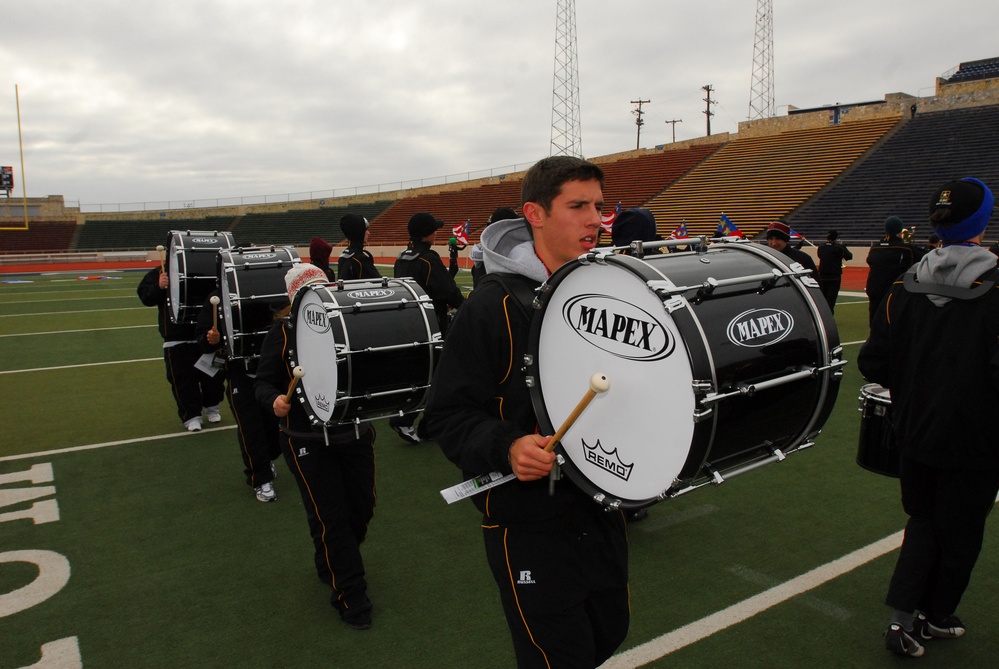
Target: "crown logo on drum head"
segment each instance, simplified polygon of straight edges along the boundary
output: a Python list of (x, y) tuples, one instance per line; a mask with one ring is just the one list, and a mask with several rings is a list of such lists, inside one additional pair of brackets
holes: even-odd
[(675, 340), (666, 327), (652, 315), (639, 307), (614, 297), (596, 294), (584, 294), (571, 299), (564, 304), (562, 311), (564, 322), (583, 339), (590, 344), (617, 357), (633, 361), (646, 362), (664, 359), (672, 353), (675, 347)]
[(744, 347), (761, 347), (781, 341), (792, 332), (794, 324), (794, 318), (786, 311), (770, 308), (752, 309), (741, 313), (730, 322), (727, 328), (727, 337), (734, 344)]
[(312, 303), (305, 305), (299, 317), (299, 322), (304, 324), (311, 330), (321, 334), (329, 330), (330, 326), (328, 314), (324, 306)]
[(585, 441), (581, 440), (584, 449), (584, 453), (586, 461), (607, 472), (627, 482), (634, 468), (634, 463), (625, 465), (620, 459), (616, 448), (609, 452), (604, 449), (598, 439), (594, 446), (589, 446)]

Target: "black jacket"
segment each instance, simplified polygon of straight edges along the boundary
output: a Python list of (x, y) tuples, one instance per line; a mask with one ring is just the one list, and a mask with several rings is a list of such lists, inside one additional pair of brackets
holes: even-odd
[(852, 254), (847, 247), (837, 242), (827, 242), (817, 247), (817, 253), (819, 260), (818, 272), (820, 276), (834, 279), (842, 276), (843, 267), (842, 266), (844, 262), (853, 258)]
[(910, 293), (900, 280), (891, 286), (888, 297), (882, 301), (873, 322), (870, 336), (858, 355), (858, 368), (867, 380), (880, 384), (891, 391), (892, 419), (897, 440), (903, 453), (925, 465), (950, 469), (999, 468), (999, 441), (989, 421), (999, 404), (999, 286), (975, 301), (952, 300), (943, 306), (935, 306), (926, 295)]
[(434, 306), (442, 333), (447, 330), (447, 307), (457, 308), (465, 301), (462, 293), (437, 252), (432, 250), (428, 242), (412, 242), (410, 246), (398, 256), (394, 266), (394, 277), (399, 278), (413, 278), (428, 295)]
[(376, 267), (371, 253), (358, 246), (352, 245), (342, 251), (338, 263), (338, 271), (341, 280), (372, 279), (381, 277), (380, 273)]
[(167, 303), (169, 289), (160, 289), (159, 284), (160, 268), (157, 267), (149, 271), (140, 282), (137, 288), (138, 297), (143, 304), (150, 307), (155, 306), (158, 310), (157, 328), (160, 334), (166, 342), (181, 341), (195, 342), (196, 337), (196, 326), (192, 323), (175, 324), (170, 318)]

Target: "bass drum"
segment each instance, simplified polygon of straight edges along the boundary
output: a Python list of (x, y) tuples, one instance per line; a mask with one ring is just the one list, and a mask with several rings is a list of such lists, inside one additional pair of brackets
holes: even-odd
[(252, 359), (258, 357), (263, 340), (274, 321), (275, 314), (289, 304), (284, 278), (289, 269), (301, 261), (297, 252), (293, 247), (244, 247), (219, 251), (218, 256), (218, 283), (220, 291), (222, 321), (220, 327), (229, 359)]
[(312, 284), (298, 292), (292, 308), (292, 320), (295, 330), (295, 345), (290, 365), (303, 367), (305, 374), (294, 391), (314, 426), (356, 423), (421, 410), (425, 403), (442, 343), (433, 304), (421, 287), (413, 279), (342, 280), (334, 284)]
[(172, 321), (178, 324), (195, 324), (206, 299), (217, 286), (217, 256), (219, 251), (234, 247), (232, 233), (212, 231), (169, 231), (168, 236), (169, 262), (168, 273), (169, 277), (168, 312)]
[(856, 461), (862, 468), (885, 476), (899, 478), (900, 451), (896, 443), (893, 429), (891, 396), (889, 390), (878, 384), (862, 385), (860, 397), (861, 424), (857, 457)]
[(816, 284), (799, 265), (788, 266), (786, 257), (756, 243), (717, 243), (703, 250), (639, 258), (596, 251), (558, 269), (541, 288), (532, 325), (528, 373), (534, 405), (542, 433), (551, 435), (577, 405), (594, 373), (606, 373), (611, 388), (597, 396), (556, 447), (568, 477), (600, 503), (613, 508), (636, 509), (783, 459), (786, 454), (810, 446), (833, 408), (842, 374), (841, 350), (836, 326)]

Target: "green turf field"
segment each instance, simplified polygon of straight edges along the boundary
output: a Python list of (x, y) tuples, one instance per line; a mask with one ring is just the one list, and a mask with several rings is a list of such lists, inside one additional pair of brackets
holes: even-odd
[[(77, 281), (77, 274), (21, 276), (26, 282), (0, 285), (0, 667), (175, 668), (227, 667), (498, 668), (514, 666), (511, 647), (481, 545), (478, 516), (469, 502), (446, 506), (437, 492), (460, 479), (433, 444), (407, 445), (382, 423), (377, 426), (378, 506), (363, 550), (374, 609), (374, 628), (361, 633), (343, 626), (328, 602), (328, 590), (315, 576), (306, 521), (291, 475), (280, 462), (276, 504), (258, 503), (245, 483), (228, 406), (221, 427), (193, 434), (182, 431), (165, 377), (154, 309), (142, 307), (134, 292), (142, 273), (129, 271), (101, 281)], [(855, 465), (859, 423), (858, 392), (863, 382), (852, 363), (866, 332), (866, 300), (843, 295), (836, 312), (848, 364), (836, 407), (815, 447), (741, 477), (658, 504), (630, 529), (632, 620), (629, 638), (607, 666), (696, 667), (892, 667), (904, 661), (884, 651), (880, 636), (889, 615), (882, 601), (903, 522), (896, 482)], [(970, 630), (962, 640), (930, 642), (921, 667), (992, 667), (999, 652), (999, 615), (995, 614), (998, 525), (991, 523), (975, 576), (959, 612)]]

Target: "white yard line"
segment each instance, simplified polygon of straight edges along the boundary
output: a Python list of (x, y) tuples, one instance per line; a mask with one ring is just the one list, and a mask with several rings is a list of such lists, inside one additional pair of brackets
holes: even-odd
[(94, 332), (113, 330), (133, 329), (140, 328), (152, 328), (157, 326), (153, 324), (147, 325), (119, 326), (114, 327), (68, 330), (52, 331), (34, 332), (11, 334), (0, 334), (0, 338), (33, 336), (39, 335), (60, 334)]
[(0, 375), (9, 374), (49, 371), (61, 370), (96, 366), (118, 364), (127, 364), (143, 362), (159, 361), (163, 361), (162, 357), (127, 360), (87, 363), (70, 365), (36, 368), (0, 371)]

